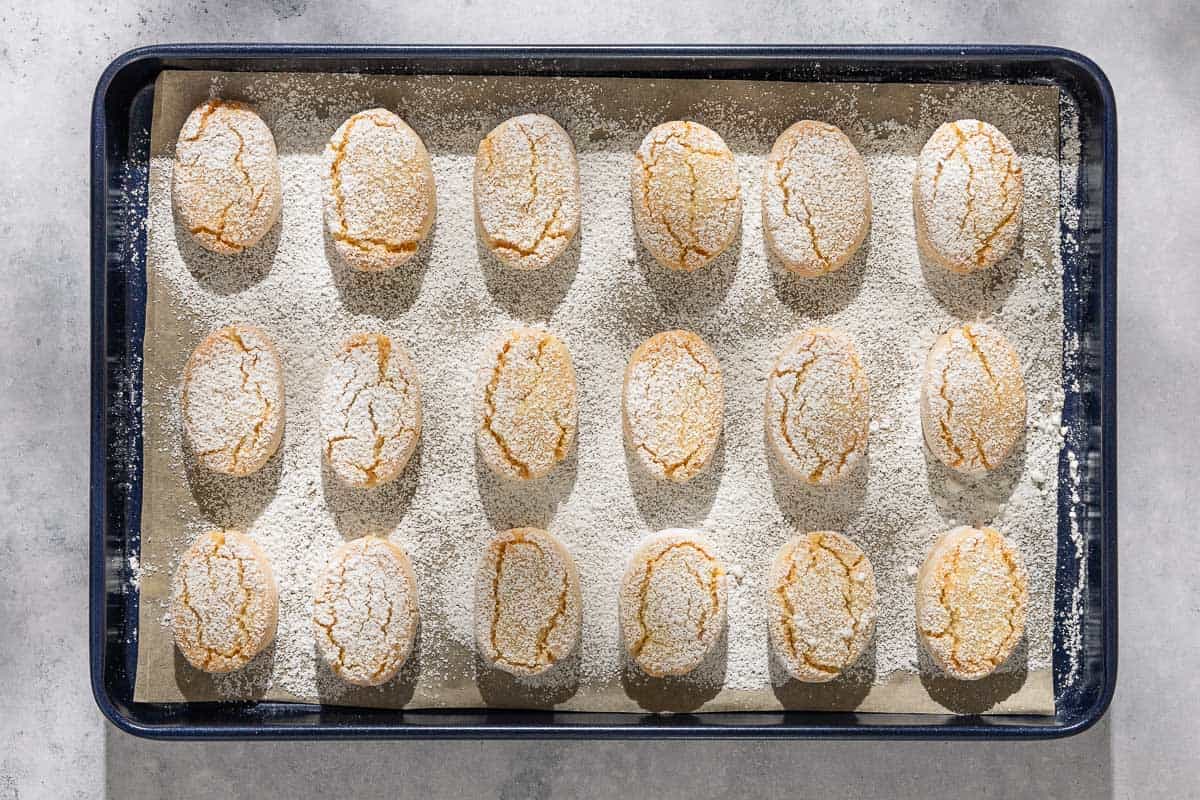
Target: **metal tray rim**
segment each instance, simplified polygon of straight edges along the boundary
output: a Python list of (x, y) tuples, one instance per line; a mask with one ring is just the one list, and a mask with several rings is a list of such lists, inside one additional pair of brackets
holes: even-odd
[[(101, 74), (94, 94), (91, 117), (91, 371), (89, 640), (91, 689), (99, 710), (118, 730), (150, 739), (547, 738), (760, 738), (1051, 739), (1072, 736), (1091, 728), (1104, 716), (1114, 696), (1117, 672), (1116, 361), (1116, 184), (1117, 148), (1116, 109), (1112, 86), (1102, 69), (1086, 55), (1065, 48), (1031, 45), (865, 45), (511, 46), (371, 45), (176, 43), (137, 47), (116, 57)], [(628, 717), (628, 724), (565, 724), (561, 712), (520, 712), (528, 722), (512, 723), (421, 725), (403, 721), (384, 725), (243, 725), (224, 727), (150, 727), (119, 707), (104, 681), (103, 667), (106, 600), (103, 532), (107, 506), (106, 417), (106, 233), (103, 227), (107, 183), (105, 105), (111, 87), (123, 71), (143, 61), (166, 58), (390, 58), (433, 56), (483, 62), (490, 58), (548, 59), (601, 57), (644, 61), (657, 58), (751, 59), (817, 59), (850, 63), (861, 59), (999, 60), (1054, 60), (1069, 65), (1091, 82), (1100, 99), (1104, 175), (1100, 203), (1103, 227), (1099, 269), (1103, 360), (1100, 384), (1101, 451), (1099, 552), (1104, 682), (1091, 705), (1068, 724), (984, 726), (973, 722), (946, 727), (934, 721), (920, 724), (843, 725), (819, 724), (822, 719), (840, 715), (799, 712), (807, 721), (789, 721), (792, 712), (772, 712), (783, 724), (714, 725), (696, 721), (697, 717)], [(319, 711), (319, 706), (298, 706), (298, 710)]]

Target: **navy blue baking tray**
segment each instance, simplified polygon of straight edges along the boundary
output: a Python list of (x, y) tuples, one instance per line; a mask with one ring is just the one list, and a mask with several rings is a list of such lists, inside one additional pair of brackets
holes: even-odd
[[(1114, 692), (1117, 662), (1116, 369), (1116, 112), (1111, 86), (1098, 66), (1080, 54), (1060, 49), (1028, 46), (477, 47), (174, 44), (139, 48), (114, 59), (99, 80), (93, 103), (91, 149), (92, 410), (90, 520), (90, 663), (93, 693), (102, 712), (120, 729), (145, 737), (171, 739), (588, 737), (592, 738), (1053, 738), (1082, 732), (1104, 715)], [(1079, 337), (1078, 388), (1066, 386), (1063, 420), (1079, 460), (1081, 499), (1074, 505), (1086, 546), (1080, 555), (1070, 539), (1066, 512), (1072, 508), (1065, 457), (1061, 460), (1054, 662), (1055, 716), (924, 715), (867, 713), (755, 712), (658, 715), (506, 710), (382, 710), (268, 702), (151, 704), (132, 702), (137, 646), (138, 593), (132, 579), (140, 544), (141, 450), (141, 354), (144, 329), (146, 180), (155, 77), (166, 69), (672, 78), (931, 83), (991, 81), (1056, 85), (1078, 109), (1081, 165), (1078, 175), (1078, 228), (1064, 228), (1064, 337)], [(1079, 606), (1080, 647), (1069, 652), (1072, 587), (1081, 568), (1088, 578)]]

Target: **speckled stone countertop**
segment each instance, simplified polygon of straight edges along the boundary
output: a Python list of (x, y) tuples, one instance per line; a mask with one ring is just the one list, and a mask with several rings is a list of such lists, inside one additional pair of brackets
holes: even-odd
[[(752, 0), (732, 8), (707, 0), (681, 7), (624, 0), (600, 4), (484, 2), (322, 4), (311, 0), (197, 0), (88, 3), (51, 0), (0, 8), (0, 126), (7, 140), (0, 159), (0, 445), (10, 467), (0, 478), (0, 564), (0, 742), (0, 800), (41, 797), (115, 797), (497, 796), (506, 798), (617, 794), (652, 797), (749, 796), (962, 797), (1180, 797), (1196, 795), (1200, 748), (1200, 542), (1184, 501), (1198, 484), (1200, 396), (1195, 390), (1200, 353), (1195, 321), (1200, 304), (1200, 274), (1191, 257), (1200, 252), (1197, 139), (1200, 128), (1200, 16), (1187, 0), (1132, 5), (1112, 0), (995, 5), (957, 2), (832, 2), (816, 7)], [(502, 43), (990, 42), (1055, 44), (1082, 51), (1102, 65), (1114, 85), (1120, 116), (1120, 552), (1121, 668), (1116, 698), (1108, 716), (1089, 732), (1065, 741), (1036, 743), (720, 742), (151, 743), (129, 737), (105, 723), (90, 694), (87, 651), (88, 331), (88, 119), (94, 83), (110, 59), (134, 46), (171, 41), (250, 41)]]

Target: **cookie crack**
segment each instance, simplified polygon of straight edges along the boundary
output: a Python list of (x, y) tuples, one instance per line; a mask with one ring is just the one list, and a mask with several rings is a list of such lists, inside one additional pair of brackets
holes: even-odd
[[(679, 253), (677, 260), (673, 262), (681, 269), (686, 269), (688, 253), (694, 253), (704, 258), (710, 258), (712, 253), (698, 244), (695, 229), (695, 198), (698, 181), (691, 157), (698, 154), (725, 159), (725, 152), (712, 151), (694, 146), (687, 139), (691, 132), (691, 123), (684, 121), (684, 131), (670, 133), (660, 141), (653, 141), (649, 148), (649, 162), (643, 159), (640, 152), (634, 156), (643, 172), (642, 188), (643, 204), (652, 221), (658, 224), (674, 242)], [(688, 236), (691, 241), (687, 242), (674, 230), (663, 211), (656, 212), (650, 197), (650, 186), (654, 178), (654, 169), (657, 165), (659, 149), (667, 146), (671, 141), (675, 141), (686, 151), (683, 161), (689, 172), (690, 180), (690, 190), (688, 206)]]
[(933, 631), (922, 629), (926, 636), (935, 639), (950, 638), (950, 646), (946, 654), (946, 658), (955, 669), (961, 672), (967, 673), (974, 672), (973, 668), (967, 666), (959, 659), (958, 652), (962, 642), (959, 632), (960, 621), (957, 609), (948, 599), (951, 586), (957, 578), (961, 554), (961, 546), (955, 548), (951, 563), (940, 583), (939, 590), (939, 604), (947, 613), (949, 620), (945, 628), (941, 631)]
[[(692, 565), (685, 563), (685, 567), (696, 580), (698, 585), (709, 594), (710, 606), (707, 612), (702, 612), (702, 621), (716, 612), (719, 606), (719, 580), (721, 571), (714, 557), (704, 549), (693, 542), (679, 542), (668, 546), (646, 564), (646, 572), (638, 591), (638, 606), (636, 616), (641, 633), (639, 639), (628, 649), (635, 660), (639, 657), (646, 645), (651, 643), (668, 644), (655, 639), (645, 617), (648, 595), (654, 571), (663, 560), (672, 552), (685, 548), (693, 550), (701, 555), (711, 567), (710, 579), (711, 583), (706, 583)], [(696, 639), (702, 642), (704, 629), (702, 624)]]
[(535, 641), (534, 661), (530, 662), (505, 653), (501, 647), (496, 634), (502, 606), (500, 587), (503, 575), (503, 566), (509, 547), (518, 544), (526, 544), (532, 546), (538, 553), (541, 558), (548, 560), (546, 550), (537, 542), (518, 533), (511, 540), (500, 543), (492, 588), (493, 606), (489, 635), (492, 647), (492, 652), (496, 654), (496, 661), (514, 667), (533, 670), (554, 662), (556, 658), (549, 645), (549, 638), (558, 627), (566, 613), (569, 602), (570, 584), (568, 572), (564, 569), (562, 583), (555, 610), (544, 624), (539, 628)]
[[(564, 425), (559, 416), (563, 411), (560, 404), (552, 415), (552, 420), (559, 432), (554, 448), (554, 458), (556, 462), (561, 460), (565, 457), (569, 432), (568, 426)], [(535, 386), (530, 389), (531, 394), (540, 384), (545, 373), (545, 368), (542, 362), (546, 346), (552, 341), (547, 337), (542, 337), (539, 341), (534, 360), (539, 370), (538, 377), (535, 382)]]
[(234, 620), (238, 628), (239, 634), (230, 648), (224, 649), (205, 642), (205, 624), (204, 617), (192, 603), (190, 588), (187, 577), (187, 570), (183, 570), (182, 581), (181, 603), (195, 617), (196, 644), (204, 653), (204, 659), (201, 665), (201, 669), (208, 670), (217, 658), (228, 660), (239, 659), (249, 660), (249, 655), (246, 651), (252, 641), (247, 618), (252, 595), (246, 581), (244, 560), (236, 555), (223, 556), (218, 553), (224, 542), (223, 534), (218, 541), (214, 541), (211, 549), (203, 559), (207, 581), (211, 585), (215, 583), (212, 572), (214, 561), (233, 561), (237, 567), (237, 584), (240, 597)]
[(335, 214), (339, 230), (333, 233), (334, 240), (363, 252), (382, 250), (388, 253), (412, 254), (419, 248), (419, 241), (415, 239), (398, 242), (379, 237), (358, 237), (350, 235), (345, 214), (345, 204), (346, 200), (342, 186), (342, 166), (352, 131), (361, 121), (366, 120), (378, 127), (398, 129), (394, 123), (387, 121), (380, 121), (362, 112), (351, 117), (346, 125), (341, 139), (338, 143), (329, 145), (334, 155), (330, 165), (331, 183), (331, 191), (334, 197)]
[(253, 381), (253, 391), (261, 408), (250, 431), (239, 438), (230, 451), (228, 446), (200, 453), (201, 457), (212, 454), (229, 451), (230, 459), (233, 469), (237, 468), (242, 451), (248, 447), (252, 450), (260, 439), (262, 431), (275, 406), (263, 393), (261, 380), (253, 376), (253, 369), (257, 367), (261, 348), (248, 346), (235, 328), (225, 331), (225, 339), (233, 345), (239, 354), (238, 366), (242, 378), (241, 391), (245, 395), (249, 383)]
[(495, 406), (495, 394), (498, 389), (501, 376), (507, 366), (508, 355), (512, 346), (512, 341), (505, 341), (498, 354), (491, 378), (484, 391), (484, 411), (482, 423), (484, 430), (492, 437), (498, 448), (501, 456), (517, 473), (520, 478), (528, 478), (532, 472), (529, 465), (515, 455), (505, 437), (494, 426)]
[(182, 141), (192, 142), (196, 141), (202, 137), (207, 127), (209, 120), (218, 109), (225, 106), (236, 108), (236, 105), (227, 103), (219, 99), (215, 98), (207, 101), (199, 119), (196, 133), (192, 136), (183, 138)]
[[(256, 212), (266, 189), (264, 185), (256, 195), (251, 177), (244, 163), (245, 139), (241, 132), (229, 122), (225, 121), (225, 128), (237, 138), (238, 146), (232, 160), (233, 164), (241, 174), (243, 189), (249, 192), (251, 203), (248, 215), (252, 217)], [(194, 235), (201, 234), (211, 236), (219, 243), (239, 253), (245, 248), (241, 243), (228, 239), (225, 235), (228, 213), (241, 199), (241, 190), (239, 194), (227, 203), (219, 213), (215, 225), (210, 226), (202, 225), (190, 227), (189, 232)], [(207, 126), (208, 119), (215, 110), (215, 108), (203, 115), (201, 123), (202, 129)], [(202, 135), (202, 131), (188, 141), (194, 141)]]
[[(487, 238), (492, 249), (506, 251), (522, 258), (539, 255), (546, 245), (554, 241), (568, 237), (570, 232), (561, 228), (561, 211), (564, 200), (559, 197), (550, 216), (534, 236), (531, 244), (527, 245), (518, 240), (487, 232)], [(522, 212), (527, 218), (531, 216), (532, 209), (540, 194), (541, 162), (537, 146), (551, 134), (545, 133), (535, 137), (531, 134), (526, 126), (515, 122), (515, 126), (526, 140), (530, 155), (528, 198), (522, 207)], [(492, 144), (489, 136), (484, 140), (487, 144), (487, 162), (484, 168), (484, 172), (490, 172), (493, 165)]]
[(940, 381), (939, 394), (946, 406), (944, 414), (939, 415), (939, 422), (942, 438), (955, 460), (951, 466), (957, 468), (964, 463), (965, 457), (961, 448), (955, 443), (949, 427), (953, 412), (954, 404), (948, 393), (949, 384), (947, 378), (951, 363), (948, 357), (942, 369)]
[[(342, 674), (345, 666), (345, 646), (333, 633), (339, 622), (336, 603), (331, 600), (323, 603), (331, 621), (327, 625), (314, 617), (314, 620), (318, 627), (322, 628), (328, 640), (338, 651), (336, 659), (330, 666), (335, 673)], [(346, 562), (344, 558), (339, 561), (335, 590), (338, 595), (344, 590)]]
[(648, 445), (644, 442), (639, 442), (637, 447), (645, 452), (655, 464), (659, 466), (667, 477), (672, 477), (681, 469), (688, 467), (702, 447), (698, 446), (687, 453), (682, 460), (672, 462), (664, 458)]
[(803, 196), (797, 197), (804, 213), (803, 218), (791, 208), (793, 195), (790, 182), (793, 171), (791, 160), (802, 141), (800, 137), (796, 137), (786, 153), (775, 165), (776, 184), (782, 194), (782, 203), (785, 216), (801, 223), (807, 231), (814, 254), (823, 266), (826, 273), (832, 271), (832, 260), (824, 254), (820, 247), (817, 232), (808, 203)]
[[(813, 658), (808, 648), (801, 649), (797, 642), (798, 636), (795, 624), (796, 609), (786, 589), (796, 584), (799, 564), (793, 553), (788, 572), (775, 592), (783, 610), (783, 615), (780, 622), (786, 646), (793, 659), (802, 661), (813, 670), (827, 674), (836, 675), (841, 671), (839, 667), (822, 663)], [(810, 554), (809, 562), (806, 566), (806, 575), (815, 561), (815, 554)]]

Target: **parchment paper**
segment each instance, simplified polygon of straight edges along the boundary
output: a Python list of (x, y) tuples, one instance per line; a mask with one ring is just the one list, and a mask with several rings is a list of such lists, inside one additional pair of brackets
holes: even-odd
[[(151, 146), (151, 206), (164, 202), (176, 134), (188, 112), (212, 93), (254, 101), (274, 130), (284, 164), (284, 214), (269, 274), (249, 276), (232, 290), (211, 282), (191, 260), (183, 279), (168, 266), (195, 253), (173, 230), (151, 223), (146, 267), (148, 284), (144, 357), (144, 430), (140, 605), (135, 701), (259, 699), (392, 707), (544, 706), (603, 711), (679, 710), (856, 709), (860, 711), (1053, 714), (1054, 702), (1051, 670), (1024, 668), (1025, 649), (1003, 673), (969, 685), (937, 675), (927, 662), (877, 678), (870, 669), (824, 686), (785, 681), (749, 689), (700, 690), (684, 683), (613, 680), (592, 684), (586, 671), (569, 692), (534, 693), (503, 676), (483, 675), (463, 637), (438, 635), (439, 626), (451, 624), (439, 598), (472, 575), (477, 544), (491, 531), (465, 531), (478, 518), (500, 528), (522, 523), (585, 528), (588, 509), (573, 510), (569, 487), (547, 507), (534, 508), (520, 520), (520, 504), (489, 503), (488, 493), (506, 491), (472, 468), (468, 451), (462, 481), (480, 497), (459, 522), (443, 498), (423, 496), (428, 457), (413, 459), (410, 496), (384, 498), (403, 506), (394, 514), (378, 507), (332, 513), (325, 507), (343, 500), (317, 478), (306, 501), (328, 532), (298, 574), (312, 570), (332, 544), (383, 517), (410, 551), (441, 546), (448, 562), (443, 580), (421, 574), (422, 641), (412, 664), (384, 689), (295, 694), (279, 679), (284, 661), (316, 657), (311, 653), (288, 654), (284, 626), (276, 643), (242, 678), (213, 679), (190, 668), (176, 652), (164, 616), (176, 560), (196, 534), (220, 525), (249, 529), (271, 549), (271, 523), (294, 471), (314, 470), (319, 447), (294, 433), (296, 415), (314, 414), (316, 389), (287, 368), (288, 431), (281, 451), (256, 479), (262, 495), (255, 504), (222, 504), (220, 482), (198, 476), (186, 460), (178, 429), (179, 374), (191, 349), (219, 318), (262, 320), (269, 331), (281, 313), (311, 321), (311, 340), (276, 335), (285, 365), (326, 358), (345, 326), (405, 331), (405, 316), (421, 313), (420, 299), (397, 311), (374, 308), (369, 297), (347, 295), (335, 268), (314, 278), (312, 301), (279, 310), (273, 282), (288, 279), (288, 226), (321, 226), (321, 220), (297, 216), (297, 193), (320, 183), (292, 181), (286, 161), (294, 148), (312, 146), (288, 135), (290, 113), (316, 114), (332, 132), (347, 114), (376, 104), (397, 110), (423, 137), (436, 162), (439, 152), (473, 153), (480, 134), (513, 113), (541, 110), (563, 122), (580, 147), (629, 147), (621, 131), (644, 131), (660, 120), (692, 117), (718, 128), (738, 155), (761, 147), (797, 118), (828, 119), (852, 131), (856, 119), (935, 127), (929, 105), (983, 118), (1013, 97), (1044, 110), (1044, 132), (1025, 132), (1021, 144), (1055, 154), (1059, 122), (1058, 92), (1054, 88), (985, 86), (815, 85), (725, 81), (553, 80), (523, 78), (312, 76), (168, 71), (157, 80)], [(469, 227), (443, 225), (442, 216), (470, 208), (470, 199), (451, 201), (439, 174), (439, 220), (435, 248), (457, 248), (466, 277), (456, 290), (476, 306), (499, 307), (494, 315), (462, 316), (441, 341), (408, 342), (425, 374), (426, 437), (457, 436), (471, 452), (469, 423), (462, 400), (441, 391), (427, 364), (469, 362), (499, 318), (554, 320), (554, 292), (520, 292), (482, 265)], [(581, 422), (576, 481), (611, 480), (616, 505), (630, 492), (623, 458), (589, 469), (593, 442), (621, 436), (615, 416)], [(705, 308), (660, 303), (661, 319), (621, 320), (615, 338), (629, 349), (646, 334), (684, 321), (729, 345), (736, 332), (709, 331)], [(745, 197), (747, 226), (733, 283), (765, 257), (750, 219), (758, 215), (757, 179)], [(1026, 228), (1057, 229), (1058, 193), (1027, 198)], [(590, 220), (584, 197), (584, 258), (575, 255), (574, 282), (585, 281), (590, 271), (614, 268), (588, 259), (586, 245), (609, 220)], [(725, 485), (740, 478), (736, 432), (728, 430), (718, 503)], [(1030, 609), (1048, 619), (1055, 591), (1052, 579), (1033, 583)], [(1048, 666), (1050, 626), (1032, 627), (1025, 646)], [(588, 345), (570, 340), (582, 386), (606, 382), (588, 373)], [(727, 386), (734, 387), (760, 365), (725, 363)], [(1061, 313), (1047, 316), (1046, 341), (1061, 342)], [(737, 542), (720, 540), (720, 522), (687, 520), (735, 550)], [(643, 509), (642, 530), (668, 527), (655, 511)], [(905, 568), (871, 552), (877, 573)], [(1024, 464), (1018, 482), (1033, 468), (1056, 475), (1056, 452), (1052, 464)], [(623, 561), (632, 544), (610, 542), (612, 557)], [(761, 572), (773, 551), (746, 557)], [(740, 137), (735, 131), (738, 120), (753, 120), (755, 129)], [(1055, 537), (1054, 513), (1045, 518), (1041, 535)], [(588, 644), (584, 645), (619, 649), (618, 639)], [(444, 122), (457, 115), (465, 122), (455, 131)], [(761, 383), (745, 392), (761, 404)], [(803, 310), (788, 326), (818, 315)], [(572, 549), (592, 546), (567, 535)], [(876, 279), (868, 259), (866, 281)], [(1053, 242), (1044, 255), (1053, 264)]]

